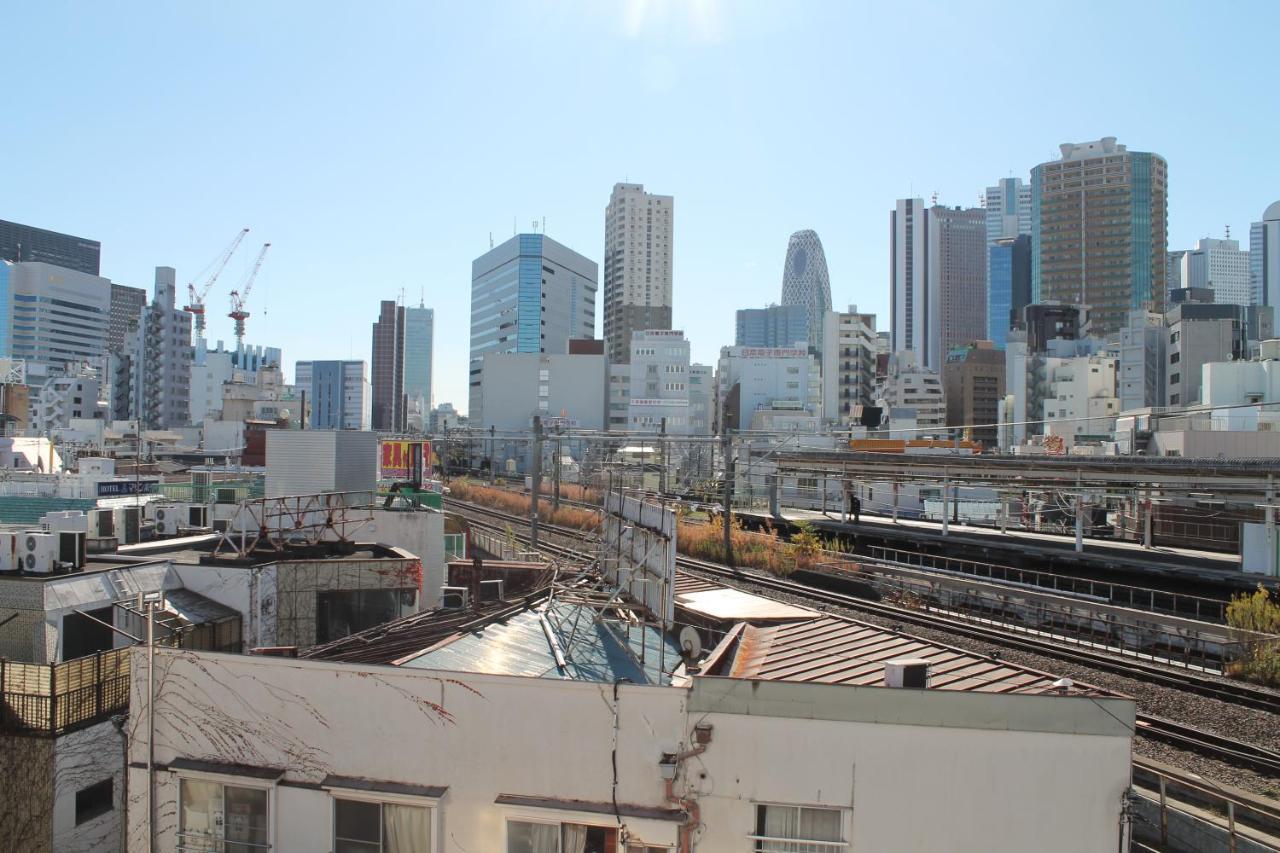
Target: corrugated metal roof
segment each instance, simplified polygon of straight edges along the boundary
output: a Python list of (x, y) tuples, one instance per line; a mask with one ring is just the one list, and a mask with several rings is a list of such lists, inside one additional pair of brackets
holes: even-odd
[[(853, 620), (824, 615), (816, 619), (771, 626), (743, 626), (740, 635), (731, 635), (725, 642), (733, 644), (705, 674), (747, 679), (794, 681), (871, 686), (884, 685), (884, 662), (901, 659), (922, 659), (930, 661), (930, 689), (1033, 694), (1052, 692), (1055, 676), (1017, 666)], [(1087, 685), (1075, 684), (1075, 692), (1095, 690)]]
[(727, 588), (713, 588), (698, 591), (678, 592), (675, 597), (676, 605), (693, 613), (721, 621), (771, 622), (808, 619), (819, 615), (818, 611), (747, 593), (740, 590)]
[[(637, 684), (669, 684), (669, 677), (660, 671), (661, 651), (664, 641), (658, 629), (634, 625), (628, 633), (619, 621), (595, 619), (595, 608), (555, 601), (546, 609), (522, 611), (504, 622), (489, 624), (403, 662), (403, 666), (439, 670), (566, 679), (611, 683), (623, 678)], [(562, 673), (543, 626), (543, 614), (564, 656), (567, 665)], [(669, 671), (681, 661), (679, 647), (666, 639), (665, 664)]]

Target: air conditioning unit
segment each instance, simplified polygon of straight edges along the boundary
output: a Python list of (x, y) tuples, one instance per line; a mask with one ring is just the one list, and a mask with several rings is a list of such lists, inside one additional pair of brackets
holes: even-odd
[(89, 532), (96, 538), (111, 538), (116, 536), (116, 513), (120, 510), (108, 509), (97, 509), (90, 512)]
[(59, 532), (66, 531), (87, 533), (89, 529), (89, 518), (85, 512), (77, 510), (64, 511), (47, 513), (40, 519), (41, 529), (51, 532)]
[(56, 534), (59, 542), (58, 555), (58, 562), (64, 566), (69, 566), (76, 569), (83, 568), (86, 561), (87, 533), (79, 531), (61, 531)]
[(142, 511), (140, 507), (126, 507), (116, 510), (118, 514), (115, 519), (116, 525), (119, 532), (116, 535), (118, 540), (127, 545), (139, 543), (141, 539)]
[(468, 608), (469, 596), (469, 591), (466, 587), (450, 586), (443, 586), (441, 590), (440, 609), (457, 609), (462, 610)]
[(156, 534), (160, 536), (177, 536), (180, 528), (186, 524), (187, 506), (179, 503), (156, 504), (153, 514)]
[(31, 531), (19, 535), (19, 544), (18, 555), (22, 562), (22, 571), (32, 574), (50, 574), (57, 568), (60, 544), (58, 534)]
[(930, 664), (928, 660), (922, 659), (898, 659), (884, 662), (885, 687), (902, 688), (927, 689), (929, 685), (929, 676)]
[(187, 507), (187, 526), (190, 528), (197, 528), (202, 529), (208, 527), (208, 507), (203, 505), (196, 505), (194, 504)]

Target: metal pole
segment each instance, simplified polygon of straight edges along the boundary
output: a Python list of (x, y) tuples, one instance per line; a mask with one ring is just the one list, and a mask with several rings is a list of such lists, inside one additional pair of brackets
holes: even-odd
[(154, 649), (154, 610), (151, 602), (147, 601), (147, 644), (148, 676), (148, 753), (147, 762), (148, 784), (148, 818), (146, 850), (150, 853), (153, 848), (155, 832), (155, 706)]
[(949, 471), (944, 468), (944, 477), (942, 491), (942, 535), (945, 536), (949, 534), (949, 519), (950, 517), (948, 504), (950, 488)]
[(1274, 475), (1268, 474), (1266, 496), (1266, 526), (1268, 554), (1268, 564), (1269, 574), (1274, 578), (1277, 574), (1277, 549), (1275, 516), (1273, 505), (1275, 500)]
[(552, 508), (553, 514), (558, 511), (560, 507), (561, 491), (560, 487), (561, 481), (561, 449), (560, 426), (557, 425), (555, 444), (555, 457), (553, 471), (553, 499)]
[(489, 449), (489, 486), (495, 485), (496, 471), (496, 440), (495, 433), (496, 427), (492, 424), (490, 428)]
[(659, 493), (665, 495), (667, 492), (667, 472), (668, 458), (666, 442), (667, 420), (665, 416), (660, 419), (660, 451), (661, 467), (659, 477)]
[(724, 481), (723, 504), (723, 540), (725, 563), (730, 568), (734, 567), (731, 537), (731, 525), (730, 521), (734, 474), (734, 460), (732, 454), (732, 437), (727, 433), (724, 442)]
[(530, 544), (532, 549), (536, 549), (538, 545), (538, 529), (539, 523), (538, 510), (542, 475), (541, 471), (542, 453), (542, 425), (540, 416), (535, 415), (533, 419), (534, 434), (531, 464), (531, 476), (532, 496), (530, 510)]
[(1144, 527), (1143, 540), (1143, 547), (1149, 550), (1152, 546), (1152, 525), (1153, 505), (1149, 496), (1145, 503)]

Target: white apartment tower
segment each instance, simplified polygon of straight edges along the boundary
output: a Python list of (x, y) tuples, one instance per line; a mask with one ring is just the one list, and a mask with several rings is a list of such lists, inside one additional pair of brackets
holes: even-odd
[(672, 197), (645, 192), (642, 184), (619, 183), (614, 186), (606, 211), (604, 259), (603, 263), (604, 293), (603, 331), (609, 363), (625, 363), (629, 360), (633, 331), (670, 330), (672, 326), (672, 257), (674, 206)]

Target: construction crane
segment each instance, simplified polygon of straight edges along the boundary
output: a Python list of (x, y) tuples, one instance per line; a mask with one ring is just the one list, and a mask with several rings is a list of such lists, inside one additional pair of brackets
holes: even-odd
[(199, 288), (194, 282), (188, 284), (189, 304), (183, 309), (193, 315), (196, 338), (203, 338), (206, 326), (205, 313), (205, 300), (215, 282), (250, 229), (246, 227), (239, 232), (230, 244), (200, 275), (209, 275)]
[(232, 309), (228, 315), (234, 322), (237, 351), (242, 350), (245, 328), (245, 321), (250, 314), (243, 309), (255, 280), (260, 270), (267, 252), (272, 244), (264, 243), (252, 269), (240, 287), (231, 291), (230, 298)]

